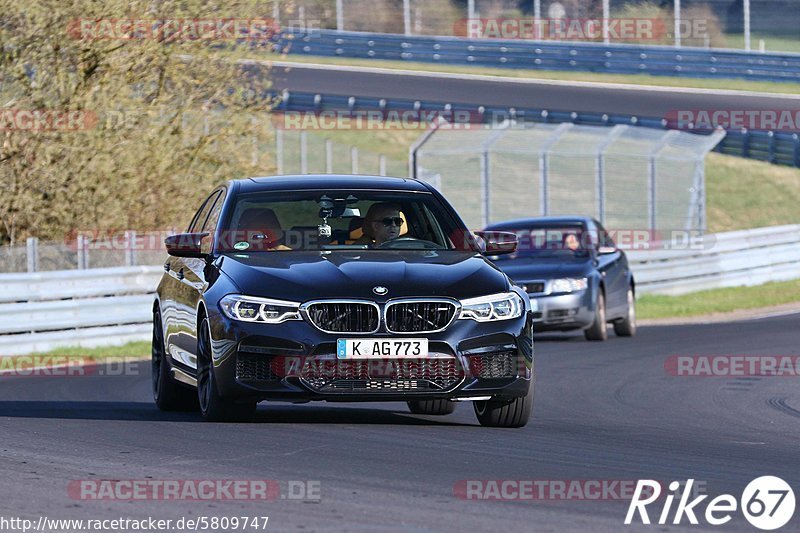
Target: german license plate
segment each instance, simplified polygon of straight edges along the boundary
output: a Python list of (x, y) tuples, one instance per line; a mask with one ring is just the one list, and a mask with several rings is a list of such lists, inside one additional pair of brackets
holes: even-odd
[(388, 339), (376, 339), (363, 338), (359, 339), (337, 339), (337, 359), (373, 359), (396, 358), (423, 358), (428, 356), (428, 339), (422, 338)]

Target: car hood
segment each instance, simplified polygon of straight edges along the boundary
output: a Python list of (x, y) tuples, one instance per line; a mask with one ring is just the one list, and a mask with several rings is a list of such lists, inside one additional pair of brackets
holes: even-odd
[[(351, 298), (379, 300), (401, 297), (428, 296), (451, 297), (460, 299), (507, 291), (509, 286), (505, 275), (481, 256), (471, 252), (449, 251), (396, 251), (340, 252), (264, 252), (249, 254), (229, 254), (222, 259), (221, 269), (239, 288), (243, 294), (301, 302), (321, 298)], [(386, 287), (389, 292), (380, 298), (372, 290), (378, 286)]]
[(560, 259), (526, 257), (511, 260), (499, 261), (495, 263), (514, 281), (521, 282), (572, 277), (586, 277), (592, 269), (592, 259), (567, 261)]

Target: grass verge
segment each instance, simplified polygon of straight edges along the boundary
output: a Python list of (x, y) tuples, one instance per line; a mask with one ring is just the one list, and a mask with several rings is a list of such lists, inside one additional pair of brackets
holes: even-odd
[(116, 346), (107, 346), (90, 348), (74, 347), (65, 347), (46, 352), (41, 355), (61, 357), (72, 357), (90, 360), (119, 359), (142, 358), (150, 356), (151, 350), (151, 345), (150, 341), (139, 341)]
[(797, 223), (797, 207), (800, 203), (800, 169), (792, 167), (774, 165), (764, 162), (716, 153), (710, 153), (706, 160), (706, 186), (708, 231), (713, 233), (776, 225)]
[(704, 291), (679, 296), (643, 295), (637, 299), (637, 316), (642, 319), (687, 317), (729, 312), (746, 309), (754, 309), (796, 302), (800, 302), (800, 279), (786, 282), (772, 282), (756, 286), (723, 288)]

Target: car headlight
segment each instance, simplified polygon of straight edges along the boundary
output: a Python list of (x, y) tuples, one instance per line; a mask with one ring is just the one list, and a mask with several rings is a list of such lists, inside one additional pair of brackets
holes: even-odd
[(461, 302), (462, 308), (458, 319), (470, 319), (481, 322), (512, 319), (520, 317), (524, 307), (522, 299), (515, 293), (510, 292), (462, 300)]
[(232, 319), (247, 322), (277, 324), (289, 320), (300, 320), (299, 309), (300, 303), (278, 300), (240, 295), (227, 295), (220, 300), (220, 307), (225, 316)]
[(586, 289), (588, 286), (588, 279), (584, 277), (582, 278), (568, 278), (556, 279), (551, 282), (551, 293), (568, 293)]

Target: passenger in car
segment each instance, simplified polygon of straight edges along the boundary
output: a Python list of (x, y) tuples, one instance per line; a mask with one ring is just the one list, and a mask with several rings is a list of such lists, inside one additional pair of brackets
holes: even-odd
[(252, 250), (293, 250), (285, 244), (285, 234), (277, 217), (272, 209), (264, 208), (252, 208), (244, 211), (240, 217), (238, 225), (238, 231), (244, 231)]
[(575, 233), (567, 233), (564, 238), (564, 249), (575, 251), (580, 248), (580, 242), (578, 238)]

